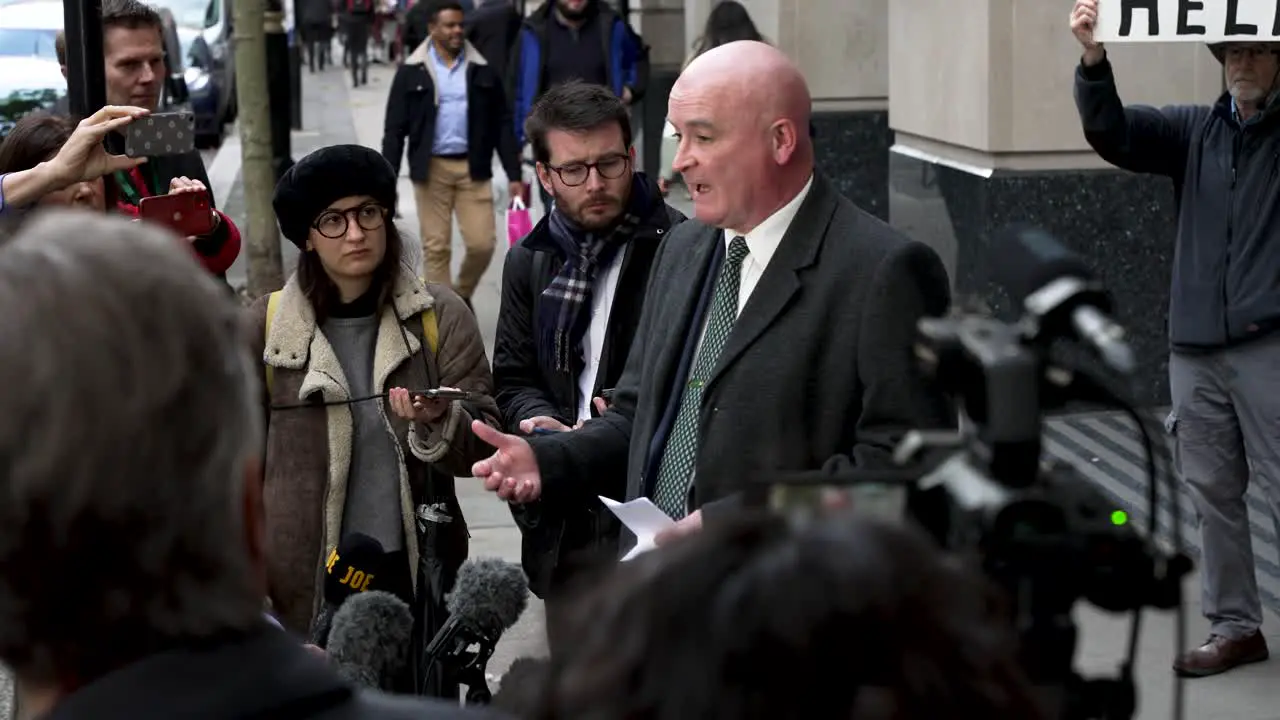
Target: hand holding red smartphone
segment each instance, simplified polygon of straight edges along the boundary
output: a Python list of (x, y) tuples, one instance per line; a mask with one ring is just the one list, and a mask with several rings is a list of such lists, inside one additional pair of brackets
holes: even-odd
[(214, 218), (208, 190), (184, 190), (165, 195), (143, 198), (139, 204), (139, 218), (165, 225), (184, 237), (197, 237), (209, 234), (214, 228)]

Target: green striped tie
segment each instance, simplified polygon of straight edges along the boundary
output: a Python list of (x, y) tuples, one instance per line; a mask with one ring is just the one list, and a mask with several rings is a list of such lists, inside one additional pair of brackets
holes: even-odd
[(698, 449), (698, 426), (703, 388), (709, 379), (737, 318), (741, 265), (749, 253), (745, 238), (738, 236), (730, 242), (725, 260), (719, 272), (705, 327), (705, 334), (681, 396), (679, 410), (666, 443), (653, 498), (655, 504), (677, 521), (688, 514), (688, 496)]

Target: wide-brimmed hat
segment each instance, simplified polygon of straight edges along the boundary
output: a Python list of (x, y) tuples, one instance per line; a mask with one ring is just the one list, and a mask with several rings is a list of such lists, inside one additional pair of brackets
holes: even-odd
[(1268, 46), (1275, 52), (1280, 52), (1280, 43), (1274, 42), (1265, 42), (1257, 43), (1250, 41), (1241, 40), (1239, 41), (1227, 41), (1212, 43), (1208, 43), (1207, 47), (1219, 63), (1224, 63), (1226, 51), (1229, 46), (1233, 44), (1263, 44)]

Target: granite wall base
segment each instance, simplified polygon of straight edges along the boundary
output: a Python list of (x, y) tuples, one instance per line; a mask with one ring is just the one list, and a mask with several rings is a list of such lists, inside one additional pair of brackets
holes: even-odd
[(819, 112), (813, 115), (816, 161), (817, 168), (831, 179), (842, 193), (862, 209), (884, 220), (889, 220), (889, 149), (892, 144), (893, 133), (889, 128), (887, 110), (871, 111)]
[(1006, 319), (1014, 315), (1013, 305), (1003, 288), (993, 282), (993, 235), (1010, 224), (1026, 222), (1043, 228), (1085, 259), (1114, 296), (1117, 320), (1125, 327), (1140, 365), (1137, 381), (1138, 401), (1151, 406), (1168, 404), (1167, 331), (1168, 286), (1175, 239), (1175, 211), (1172, 184), (1165, 179), (1114, 171), (997, 172), (989, 178), (891, 152), (889, 192), (890, 222), (905, 233), (934, 247), (947, 265), (957, 302), (979, 301)]

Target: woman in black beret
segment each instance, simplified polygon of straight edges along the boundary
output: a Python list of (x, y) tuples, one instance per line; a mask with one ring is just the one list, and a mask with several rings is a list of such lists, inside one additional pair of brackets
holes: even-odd
[[(286, 627), (324, 645), (325, 628), (315, 626), (325, 599), (326, 580), (332, 589), (340, 586), (342, 561), (328, 562), (345, 538), (360, 534), (377, 541), (388, 555), (376, 564), (385, 568), (356, 590), (377, 589), (395, 593), (410, 604), (416, 617), (415, 655), (440, 623), (445, 595), (468, 552), (468, 533), (454, 489), (454, 476), (469, 477), (472, 464), (491, 453), (468, 428), (474, 418), (498, 427), (490, 368), (475, 315), (447, 285), (425, 284), (402, 260), (403, 240), (392, 222), (397, 204), (396, 174), (378, 152), (356, 144), (319, 149), (294, 165), (278, 183), (273, 202), (282, 233), (301, 250), (296, 271), (282, 290), (260, 299), (251, 308), (255, 357), (262, 358), (267, 429), (264, 479), (271, 606)], [(416, 687), (408, 670), (394, 689), (433, 691)], [(466, 391), (433, 398), (431, 390)]]

